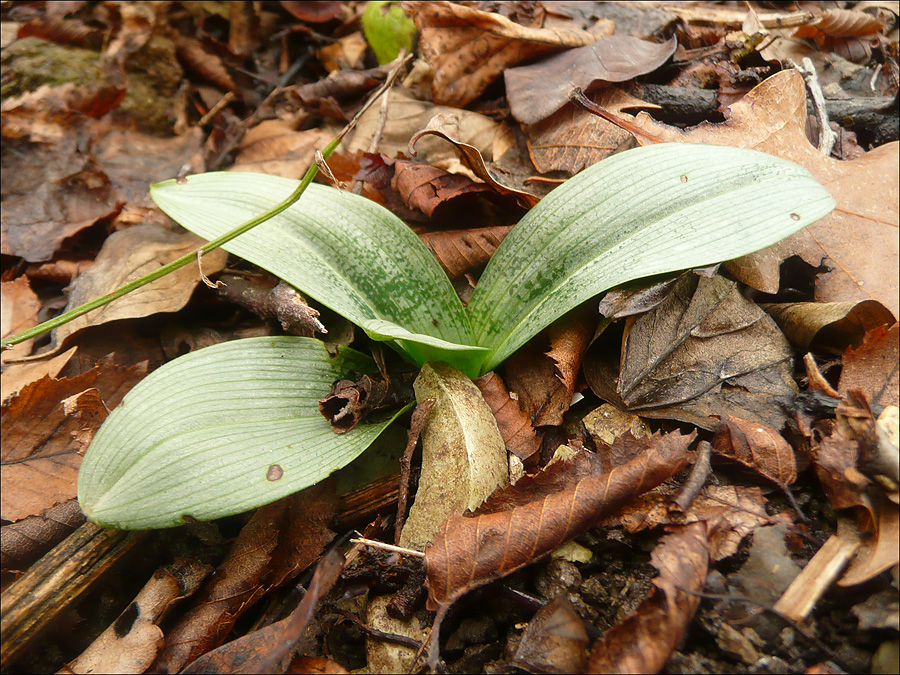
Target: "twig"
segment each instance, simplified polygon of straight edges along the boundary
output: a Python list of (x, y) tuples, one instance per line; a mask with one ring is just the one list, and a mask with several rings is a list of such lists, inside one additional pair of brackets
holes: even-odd
[(201, 127), (208, 123), (211, 119), (235, 98), (234, 92), (228, 90), (220, 99), (197, 123), (197, 126)]
[(350, 540), (351, 543), (356, 543), (397, 553), (414, 557), (424, 558), (425, 554), (419, 551), (389, 544), (374, 540), (359, 537)]
[(635, 136), (639, 136), (648, 142), (656, 144), (664, 142), (662, 140), (648, 133), (634, 124), (606, 110), (586, 97), (581, 89), (576, 87), (569, 94), (569, 100), (591, 113), (595, 114), (630, 133)]
[(204, 284), (209, 287), (215, 289), (225, 285), (224, 282), (218, 280), (214, 283), (206, 276), (202, 269), (201, 251), (196, 251), (196, 257), (198, 269), (199, 274)]
[[(283, 201), (274, 207), (234, 229), (224, 235), (138, 279), (124, 285), (114, 291), (20, 333), (1, 339), (0, 346), (5, 349), (29, 339), (39, 336), (91, 311), (97, 309), (174, 271), (194, 262), (198, 255), (205, 255), (286, 210), (297, 201), (318, 173), (318, 166), (313, 162), (295, 190)], [(326, 159), (339, 145), (345, 136), (354, 128), (365, 111), (393, 84), (409, 57), (404, 60), (399, 60), (385, 81), (350, 121), (326, 147), (321, 153)]]
[[(366, 152), (375, 153), (383, 135), (386, 124), (388, 111), (388, 104), (390, 92), (388, 88), (382, 98), (380, 106), (380, 111), (378, 123)], [(363, 180), (355, 179), (351, 190), (355, 194), (361, 194), (363, 185)], [(400, 53), (401, 58), (405, 54), (405, 50)]]
[(427, 399), (417, 406), (413, 413), (408, 434), (408, 442), (400, 461), (401, 471), (399, 485), (398, 510), (395, 525), (395, 543), (399, 544), (401, 532), (406, 520), (406, 515), (411, 467), (411, 458), (428, 414), (435, 403), (435, 399)]
[(837, 136), (830, 126), (823, 93), (819, 84), (816, 69), (809, 57), (804, 57), (799, 65), (792, 63), (793, 67), (800, 72), (804, 79), (808, 90), (813, 100), (818, 126), (818, 150), (826, 157), (831, 155)]
[(706, 441), (701, 441), (698, 446), (698, 453), (697, 458), (692, 468), (690, 475), (677, 496), (673, 499), (673, 503), (682, 513), (686, 511), (704, 485), (711, 471), (710, 459), (711, 455), (712, 447), (710, 443)]
[(412, 638), (399, 634), (386, 632), (370, 627), (358, 617), (348, 611), (340, 609), (334, 609), (336, 613), (355, 624), (364, 632), (373, 637), (378, 639), (403, 645), (410, 648), (418, 650), (422, 646), (421, 642)]

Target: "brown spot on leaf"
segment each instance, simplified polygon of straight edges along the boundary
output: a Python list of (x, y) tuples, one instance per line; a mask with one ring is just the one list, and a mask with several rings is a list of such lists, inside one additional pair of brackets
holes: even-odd
[(283, 476), (284, 472), (282, 468), (279, 464), (274, 464), (269, 467), (266, 476), (267, 480), (274, 482), (280, 480)]

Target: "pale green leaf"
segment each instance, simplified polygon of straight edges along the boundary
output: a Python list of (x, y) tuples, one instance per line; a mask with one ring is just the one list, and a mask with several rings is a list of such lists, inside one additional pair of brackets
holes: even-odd
[[(471, 344), (467, 316), (447, 276), (428, 249), (405, 223), (375, 202), (353, 194), (313, 183), (292, 207), (228, 243), (223, 248), (267, 270), (358, 325), (370, 320), (385, 320), (416, 333), (459, 344)], [(211, 241), (280, 203), (297, 186), (297, 181), (259, 173), (219, 172), (189, 176), (181, 181), (168, 181), (152, 186), (151, 195), (159, 207), (185, 228)]]
[(366, 39), (376, 56), (379, 63), (384, 64), (391, 62), (397, 57), (401, 49), (412, 50), (412, 40), (416, 32), (416, 26), (397, 1), (385, 0), (370, 0), (362, 17), (362, 25)]
[(360, 425), (345, 434), (335, 435), (316, 403), (330, 392), (334, 380), (375, 369), (370, 358), (346, 348), (332, 360), (320, 340), (288, 336), (252, 338), (219, 344), (193, 352), (164, 365), (139, 383), (110, 415), (92, 441), (79, 472), (78, 495), (82, 509), (94, 521), (105, 526), (127, 529), (159, 528), (181, 524), (185, 515), (204, 521), (249, 510), (310, 486), (349, 463), (371, 444), (390, 422)]
[(805, 169), (794, 163), (754, 151), (730, 147), (678, 143), (642, 147), (609, 157), (575, 176), (549, 194), (523, 218), (498, 247), (477, 286), (468, 307), (475, 344), (492, 349), (482, 371), (492, 369), (559, 316), (602, 291), (635, 279), (729, 260), (769, 246), (828, 214), (836, 205), (832, 197)]

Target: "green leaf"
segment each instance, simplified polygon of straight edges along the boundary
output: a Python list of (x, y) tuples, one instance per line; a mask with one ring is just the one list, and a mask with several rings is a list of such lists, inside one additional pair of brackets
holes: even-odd
[(442, 361), (452, 364), (469, 377), (474, 379), (479, 376), (481, 367), (489, 353), (488, 349), (480, 347), (461, 345), (444, 341), (437, 338), (413, 333), (395, 324), (380, 320), (363, 322), (362, 327), (373, 341), (388, 341), (401, 347), (404, 353), (408, 354), (416, 365)]
[(138, 384), (106, 420), (91, 443), (79, 472), (78, 496), (82, 509), (94, 521), (105, 526), (127, 529), (146, 529), (180, 525), (186, 515), (203, 521), (249, 510), (314, 484), (359, 456), (391, 422), (361, 425), (344, 434), (336, 435), (318, 410), (317, 401), (329, 393), (333, 382), (354, 373), (374, 371), (372, 359), (346, 348), (332, 361), (320, 340), (288, 336), (252, 338), (223, 343), (193, 352), (162, 366)]
[[(447, 276), (430, 251), (405, 223), (375, 202), (353, 194), (313, 183), (296, 203), (287, 210), (226, 244), (223, 248), (267, 270), (360, 326), (371, 320), (382, 320), (402, 326), (408, 331), (458, 344), (472, 344), (464, 309)], [(163, 211), (191, 232), (211, 240), (280, 203), (294, 188), (297, 181), (258, 173), (216, 172), (190, 176), (180, 182), (168, 181), (152, 186), (150, 195)]]
[(828, 214), (836, 205), (832, 197), (805, 169), (794, 163), (755, 151), (730, 147), (682, 144), (658, 144), (626, 151), (595, 164), (551, 192), (523, 218), (498, 247), (477, 286), (468, 307), (475, 343), (492, 351), (481, 370), (490, 371), (559, 316), (600, 292), (635, 279), (729, 260), (769, 246)]
[(415, 25), (399, 4), (390, 0), (372, 0), (368, 4), (362, 18), (362, 25), (366, 39), (376, 56), (380, 64), (385, 64), (394, 60), (398, 55), (401, 49), (411, 50), (413, 37), (417, 31)]

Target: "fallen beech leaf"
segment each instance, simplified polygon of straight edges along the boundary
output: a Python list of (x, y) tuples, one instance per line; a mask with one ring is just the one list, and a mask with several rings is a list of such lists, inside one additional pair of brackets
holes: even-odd
[[(33, 515), (39, 515), (56, 504), (75, 497), (77, 472), (82, 460), (81, 452), (105, 417), (106, 409), (115, 407), (132, 387), (147, 374), (147, 363), (130, 366), (116, 365), (110, 357), (88, 372), (76, 377), (55, 380), (48, 376), (24, 387), (18, 395), (0, 408), (2, 431), (0, 435), (0, 479), (2, 483), (0, 513), (5, 520), (14, 521)], [(93, 406), (80, 413), (77, 407), (70, 416), (65, 413), (62, 401), (89, 390), (99, 391), (99, 397), (95, 394), (87, 394)]]
[(606, 402), (583, 417), (582, 423), (596, 444), (602, 446), (612, 446), (616, 440), (627, 432), (631, 434), (633, 438), (638, 439), (651, 436), (652, 433), (647, 425), (638, 416), (623, 412)]
[(781, 486), (793, 484), (797, 477), (797, 468), (793, 450), (787, 442), (775, 429), (759, 423), (740, 419), (729, 415), (722, 420), (713, 443), (713, 448), (718, 454), (733, 458), (742, 464), (755, 470), (761, 475)]
[(463, 141), (462, 131), (457, 116), (438, 114), (430, 119), (427, 126), (414, 134), (409, 140), (408, 149), (411, 154), (418, 156), (417, 145), (420, 139), (426, 136), (435, 136), (451, 143), (459, 152), (463, 163), (477, 177), (489, 185), (499, 194), (515, 196), (523, 207), (530, 208), (538, 203), (539, 197), (530, 193), (505, 186), (495, 178), (486, 164), (481, 150), (473, 145)]
[(468, 591), (509, 574), (529, 564), (595, 524), (599, 518), (616, 510), (631, 499), (663, 482), (684, 466), (687, 447), (696, 435), (683, 436), (675, 432), (655, 439), (644, 454), (604, 475), (587, 477), (568, 489), (548, 495), (514, 508), (469, 518), (454, 514), (440, 526), (432, 545), (426, 552), (425, 563), (429, 586), (428, 608), (433, 610), (447, 606)]
[(498, 225), (490, 227), (462, 230), (445, 230), (422, 233), (420, 236), (435, 256), (450, 278), (455, 279), (466, 273), (477, 271), (485, 266), (502, 240), (511, 230), (513, 226)]
[(20, 363), (10, 364), (3, 372), (2, 380), (0, 380), (0, 402), (4, 402), (20, 392), (24, 387), (45, 377), (55, 378), (60, 373), (67, 363), (80, 347), (74, 346), (68, 350), (50, 358)]
[(251, 171), (299, 179), (307, 170), (314, 159), (315, 152), (325, 147), (334, 135), (328, 127), (296, 131), (286, 122), (279, 119), (263, 121), (247, 131), (241, 141), (238, 154), (229, 170), (242, 171)]
[[(0, 333), (4, 338), (32, 327), (39, 323), (38, 314), (42, 306), (38, 296), (32, 291), (28, 276), (19, 276), (16, 280), (0, 283)], [(14, 346), (10, 349), (0, 352), (0, 361), (5, 365), (7, 361), (17, 359), (30, 354), (34, 341), (30, 339)], [(7, 374), (4, 368), (4, 380)], [(7, 398), (4, 393), (3, 399)], [(4, 391), (6, 386), (4, 382)]]
[(432, 89), (435, 102), (461, 108), (479, 96), (506, 68), (522, 61), (563, 49), (590, 45), (597, 38), (589, 32), (577, 30), (529, 28), (512, 22), (503, 16), (448, 2), (438, 1), (406, 1), (401, 4), (413, 19), (420, 32), (419, 44), (426, 59), (434, 71)]
[(760, 305), (776, 322), (792, 344), (804, 351), (812, 346), (818, 351), (841, 354), (850, 346), (858, 347), (867, 331), (882, 325), (890, 325), (894, 323), (894, 318), (890, 311), (879, 302), (863, 300), (837, 303), (793, 303)]
[(873, 500), (874, 520), (871, 524), (874, 531), (874, 537), (862, 537), (862, 544), (847, 570), (838, 582), (838, 586), (850, 586), (865, 582), (883, 572), (896, 566), (900, 560), (900, 511), (900, 507), (883, 495), (879, 495)]
[(822, 34), (834, 37), (855, 37), (873, 35), (884, 27), (884, 19), (862, 11), (835, 8), (814, 12), (818, 19), (815, 24), (801, 27), (794, 32), (796, 37), (815, 37)]
[(576, 673), (581, 672), (589, 639), (582, 619), (564, 592), (539, 609), (531, 620), (523, 633), (511, 665), (528, 672), (565, 673)]
[[(624, 144), (631, 142), (631, 134), (608, 121), (574, 104), (566, 102), (556, 113), (526, 128), (529, 155), (538, 172), (563, 171), (570, 175), (574, 175), (586, 167), (596, 163), (610, 155)], [(592, 95), (592, 100), (603, 108), (628, 120), (633, 120), (632, 116), (622, 112), (623, 108), (641, 107), (646, 108), (659, 107), (640, 100), (617, 87), (610, 86)]]
[(336, 510), (336, 496), (333, 492), (333, 483), (328, 481), (278, 501), (259, 508), (234, 542), (225, 560), (193, 600), (192, 607), (166, 635), (166, 642), (157, 659), (157, 665), (167, 667), (171, 673), (181, 671), (186, 665), (224, 642), (237, 619), (270, 589), (282, 583), (313, 563), (334, 534), (326, 528)]
[(822, 302), (841, 302), (870, 299), (879, 301), (897, 317), (900, 313), (898, 266), (900, 259), (897, 231), (900, 219), (896, 205), (900, 196), (900, 162), (897, 143), (885, 144), (850, 162), (824, 157), (805, 137), (806, 97), (802, 76), (794, 70), (786, 70), (768, 78), (730, 108), (731, 117), (723, 124), (704, 123), (684, 131), (655, 121), (644, 113), (638, 114), (635, 124), (663, 141), (722, 144), (754, 149), (793, 161), (807, 168), (838, 202), (831, 214), (775, 245), (726, 264), (729, 271), (746, 284), (773, 294), (779, 288), (779, 264), (792, 255), (799, 255), (812, 266), (826, 265), (831, 269), (816, 279), (816, 300)]
[(85, 517), (78, 503), (74, 498), (47, 509), (40, 515), (29, 516), (16, 522), (0, 527), (0, 568), (7, 570), (23, 570), (39, 558), (85, 522)]
[(491, 372), (474, 381), (481, 392), (483, 398), (490, 408), (495, 418), (506, 448), (521, 460), (526, 460), (540, 449), (540, 438), (534, 428), (529, 415), (520, 408), (517, 401), (512, 398), (504, 382), (495, 372)]
[(838, 388), (841, 393), (846, 393), (852, 389), (861, 389), (872, 406), (900, 405), (900, 367), (897, 362), (900, 351), (900, 325), (894, 323), (890, 328), (883, 326), (869, 330), (858, 348), (849, 348), (842, 358), (843, 367)]
[(179, 31), (172, 29), (169, 33), (170, 38), (174, 41), (178, 58), (188, 70), (192, 71), (207, 81), (223, 90), (239, 93), (232, 78), (220, 57), (207, 51), (202, 43), (197, 39), (183, 35)]
[(513, 118), (524, 124), (534, 124), (550, 116), (569, 102), (569, 93), (575, 88), (586, 90), (611, 82), (624, 82), (657, 69), (673, 54), (677, 46), (677, 39), (673, 38), (662, 44), (647, 42), (630, 36), (612, 35), (585, 46), (563, 52), (530, 65), (507, 69), (504, 73), (507, 96)]
[(451, 173), (430, 165), (398, 160), (395, 164), (395, 172), (391, 187), (397, 190), (406, 205), (413, 209), (418, 209), (431, 219), (436, 208), (445, 202), (466, 194), (489, 191), (490, 187), (481, 183), (476, 183), (467, 177)]
[(613, 387), (615, 379), (612, 357), (598, 346), (585, 359), (585, 376), (592, 389), (601, 397), (642, 416), (683, 420), (711, 430), (719, 424), (712, 416), (732, 415), (780, 429), (786, 418), (784, 410), (777, 402), (778, 397), (788, 401), (798, 392), (792, 376), (792, 353), (782, 333), (764, 312), (741, 294), (736, 284), (718, 275), (709, 279), (690, 274), (680, 277), (664, 301), (647, 313), (627, 323), (617, 384)]
[(314, 612), (321, 599), (329, 592), (339, 578), (344, 565), (344, 560), (341, 554), (332, 549), (319, 563), (303, 599), (289, 616), (260, 630), (253, 632), (202, 655), (183, 669), (180, 673), (253, 673), (282, 672), (290, 659), (297, 642), (310, 622)]
[(435, 398), (435, 403), (424, 425), (421, 436), (423, 452), (422, 467), (416, 498), (400, 537), (400, 546), (422, 550), (432, 541), (438, 526), (449, 516), (476, 509), (494, 490), (508, 485), (508, 462), (505, 447), (493, 416), (473, 382), (449, 364), (439, 363), (425, 363), (414, 384), (417, 402), (421, 405), (426, 399)]
[(110, 627), (105, 630), (81, 655), (67, 665), (68, 670), (75, 673), (143, 673), (152, 665), (164, 634), (158, 625), (179, 599), (193, 594), (212, 568), (196, 559), (180, 558), (174, 563), (158, 570), (135, 598)]
[(592, 649), (585, 673), (656, 673), (660, 671), (685, 634), (701, 599), (696, 593), (703, 590), (708, 572), (708, 545), (706, 525), (702, 522), (679, 527), (664, 537), (654, 549), (651, 561), (661, 574), (653, 580), (654, 587), (638, 608), (621, 623), (611, 628)]
[[(158, 225), (139, 225), (109, 235), (97, 256), (93, 265), (76, 279), (68, 294), (67, 310), (110, 292), (127, 282), (151, 272), (202, 245), (203, 240), (190, 233), (179, 234)], [(53, 343), (56, 351), (61, 349), (69, 337), (85, 328), (120, 319), (142, 317), (161, 312), (174, 312), (185, 306), (200, 280), (197, 264), (184, 267), (121, 298), (116, 302), (73, 320), (53, 330)], [(202, 272), (208, 275), (220, 271), (225, 265), (227, 254), (223, 249), (218, 249), (202, 257)]]

